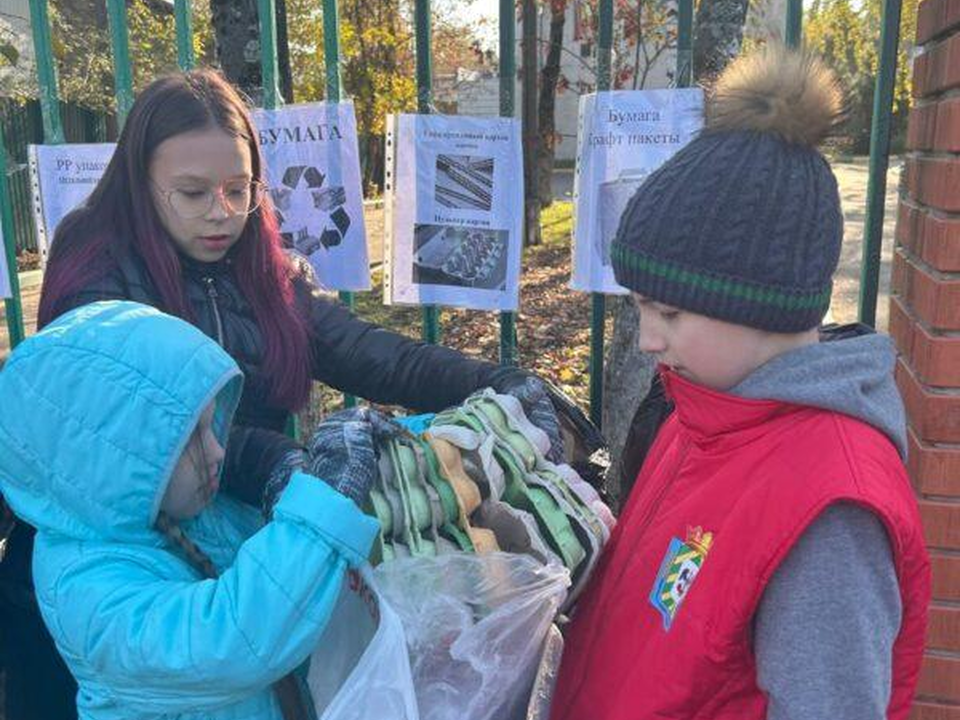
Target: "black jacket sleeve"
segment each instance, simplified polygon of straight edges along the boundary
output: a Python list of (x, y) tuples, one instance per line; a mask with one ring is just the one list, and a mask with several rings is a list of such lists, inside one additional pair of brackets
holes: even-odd
[(624, 447), (621, 464), (620, 491), (621, 502), (625, 502), (636, 480), (644, 461), (652, 446), (661, 427), (674, 409), (673, 403), (667, 398), (660, 373), (655, 371), (649, 392), (641, 402), (630, 424)]
[(506, 377), (521, 371), (467, 358), (453, 349), (419, 342), (359, 319), (337, 302), (325, 298), (308, 279), (298, 278), (298, 295), (307, 307), (312, 341), (314, 378), (337, 389), (378, 403), (399, 405), (421, 412), (438, 411), (459, 403), (475, 390), (489, 386), (496, 387)]

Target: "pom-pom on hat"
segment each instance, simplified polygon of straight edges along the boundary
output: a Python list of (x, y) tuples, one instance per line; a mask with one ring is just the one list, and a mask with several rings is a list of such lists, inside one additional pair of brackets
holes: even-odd
[(615, 277), (620, 284), (651, 299), (717, 319), (774, 332), (800, 332), (817, 326), (827, 311), (842, 240), (843, 222), (836, 180), (818, 146), (844, 118), (843, 97), (835, 74), (811, 53), (769, 46), (735, 61), (723, 72), (706, 101), (704, 130), (645, 181), (625, 208), (611, 252)]

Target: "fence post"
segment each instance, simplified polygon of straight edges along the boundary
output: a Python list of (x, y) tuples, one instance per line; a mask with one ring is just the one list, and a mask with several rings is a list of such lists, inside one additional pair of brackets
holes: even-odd
[[(431, 31), (430, 0), (415, 0), (416, 73), (418, 108), (418, 114), (427, 114), (431, 113), (432, 97), (432, 60), (430, 52)], [(425, 342), (437, 344), (440, 340), (439, 308), (433, 304), (422, 307), (422, 337)]]
[(693, 50), (692, 46), (694, 9), (693, 0), (679, 0), (678, 9), (678, 22), (676, 86), (680, 88), (686, 88), (691, 86), (693, 81)]
[(189, 0), (175, 0), (175, 19), (178, 65), (184, 71), (192, 69), (195, 63), (193, 46), (192, 15)]
[[(327, 101), (339, 103), (341, 99), (340, 73), (339, 34), (339, 22), (337, 0), (323, 0), (323, 38), (325, 69), (325, 93)], [(354, 292), (341, 291), (338, 296), (342, 304), (352, 311), (355, 306)], [(349, 394), (344, 394), (344, 408), (356, 407), (357, 399)]]
[(7, 177), (6, 152), (2, 127), (0, 127), (0, 230), (2, 230), (2, 245), (0, 249), (6, 256), (11, 294), (11, 298), (4, 300), (10, 350), (14, 349), (24, 338), (24, 325), (16, 258), (16, 240)]
[[(603, 381), (606, 303), (604, 294), (595, 291), (591, 296), (591, 341), (589, 367), (590, 381), (590, 418), (597, 427), (601, 427), (603, 400)], [(609, 91), (611, 87), (611, 74), (613, 23), (613, 0), (600, 0), (597, 75), (597, 92)]]
[[(499, 111), (501, 116), (513, 118), (515, 111), (516, 57), (516, 7), (513, 0), (499, 0)], [(500, 336), (499, 359), (501, 365), (514, 366), (517, 362), (516, 316), (515, 312), (500, 312)]]
[(862, 323), (874, 327), (876, 323), (876, 312), (879, 278), (890, 140), (890, 126), (896, 71), (901, 11), (901, 0), (884, 0), (879, 63), (874, 98), (871, 134), (866, 216), (864, 226), (865, 231), (862, 258), (859, 301), (859, 318)]
[(802, 21), (803, 13), (802, 0), (787, 0), (786, 25), (784, 39), (785, 44), (789, 47), (796, 48), (800, 46), (802, 38)]
[(127, 23), (126, 5), (125, 0), (107, 0), (107, 6), (111, 35), (118, 126), (122, 128), (134, 100)]
[[(38, 81), (40, 102), (44, 131), (44, 141), (49, 144), (62, 144), (65, 140), (58, 96), (56, 72), (54, 66), (47, 0), (30, 0), (30, 14)], [(0, 250), (6, 253), (12, 298), (5, 300), (6, 321), (11, 349), (24, 339), (23, 309), (16, 263), (15, 234), (7, 180), (6, 157), (6, 146), (0, 129), (0, 221), (3, 232), (3, 246)]]
[(278, 108), (282, 102), (277, 81), (278, 77), (278, 66), (276, 53), (277, 41), (275, 5), (274, 0), (258, 0), (258, 10), (260, 33), (260, 51), (263, 98), (262, 103), (264, 108), (270, 110)]
[[(274, 0), (258, 0), (258, 12), (260, 36), (261, 85), (263, 94), (262, 104), (265, 109), (276, 110), (281, 104), (281, 97), (277, 81), (278, 75), (278, 65), (276, 52), (277, 42), (275, 4)], [(286, 433), (295, 439), (299, 439), (300, 433), (300, 424), (296, 413), (291, 413), (288, 418)]]
[(339, 17), (337, 0), (323, 0), (323, 20), (326, 96), (328, 101), (337, 102), (341, 101), (341, 89), (339, 39)]
[(61, 144), (65, 142), (60, 112), (56, 73), (53, 63), (53, 57), (49, 18), (47, 10), (47, 0), (30, 0), (30, 11), (35, 57), (37, 68), (40, 101), (44, 131), (44, 142), (48, 144)]

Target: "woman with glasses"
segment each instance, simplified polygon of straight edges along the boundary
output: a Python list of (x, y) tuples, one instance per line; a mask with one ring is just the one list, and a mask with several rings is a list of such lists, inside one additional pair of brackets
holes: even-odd
[[(459, 403), (474, 390), (487, 386), (517, 395), (560, 448), (558, 425), (545, 385), (527, 372), (469, 359), (450, 349), (419, 343), (356, 318), (346, 308), (320, 295), (308, 266), (284, 253), (272, 203), (265, 189), (263, 164), (254, 127), (241, 98), (221, 76), (206, 69), (158, 79), (139, 96), (129, 115), (107, 171), (85, 204), (66, 217), (57, 228), (44, 280), (38, 324), (41, 328), (71, 308), (97, 300), (124, 299), (148, 304), (193, 323), (220, 344), (238, 362), (245, 376), (243, 393), (228, 442), (221, 483), (225, 492), (250, 504), (260, 505), (271, 470), (299, 449), (283, 432), (288, 416), (306, 405), (312, 380), (376, 402), (401, 405), (419, 411), (434, 411)], [(30, 708), (7, 718), (38, 717), (54, 720), (74, 712), (71, 683), (40, 622), (31, 591), (19, 593), (19, 607), (2, 610), (20, 647), (31, 649), (20, 656), (5, 695), (30, 703)], [(9, 557), (0, 568), (20, 589), (29, 588), (30, 529), (21, 525), (10, 539)]]

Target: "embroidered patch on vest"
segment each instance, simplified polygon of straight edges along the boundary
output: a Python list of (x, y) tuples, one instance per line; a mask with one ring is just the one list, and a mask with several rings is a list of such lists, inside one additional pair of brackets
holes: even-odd
[(682, 602), (688, 593), (699, 572), (712, 544), (713, 536), (711, 532), (705, 532), (700, 528), (688, 528), (686, 542), (676, 537), (672, 538), (656, 578), (650, 597), (650, 602), (662, 615), (665, 630), (669, 630)]

